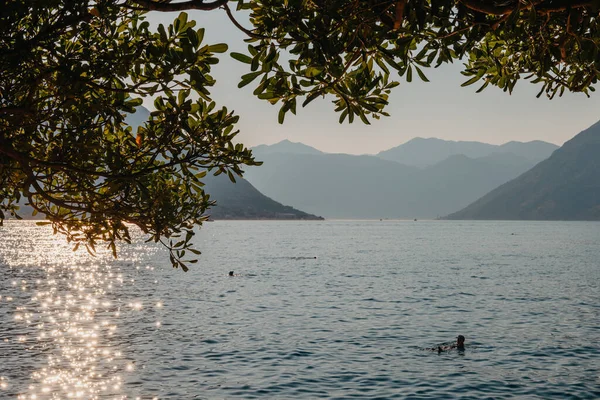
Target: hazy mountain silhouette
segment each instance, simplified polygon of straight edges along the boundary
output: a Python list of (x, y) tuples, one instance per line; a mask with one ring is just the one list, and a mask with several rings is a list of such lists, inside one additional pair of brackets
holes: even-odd
[(499, 146), (485, 143), (469, 141), (448, 141), (435, 138), (415, 138), (399, 146), (378, 153), (377, 156), (383, 159), (399, 162), (408, 165), (420, 167), (425, 167), (434, 165), (453, 155), (464, 155), (470, 158), (479, 158), (488, 156), (494, 153), (511, 153), (525, 158), (534, 163), (536, 163), (548, 157), (548, 156), (559, 147), (553, 144), (541, 141), (534, 141), (525, 143), (519, 142), (510, 142)]
[(366, 155), (361, 156), (322, 153), (314, 155), (273, 152), (256, 156), (265, 163), (259, 167), (248, 168), (245, 177), (261, 192), (284, 203), (311, 213), (333, 218), (433, 218), (448, 214), (454, 209), (459, 209), (501, 184), (517, 176), (535, 164), (531, 160), (509, 153), (493, 153), (485, 157), (475, 159), (456, 154), (433, 166), (422, 169)]
[(553, 152), (559, 148), (557, 145), (543, 141), (535, 140), (537, 141), (523, 142), (511, 141), (499, 146), (496, 152), (505, 153), (511, 153), (528, 159), (537, 162), (547, 159)]
[(283, 140), (283, 141), (276, 143), (272, 145), (259, 145), (252, 148), (254, 154), (257, 155), (277, 153), (309, 154), (324, 154), (324, 153), (310, 146), (306, 145), (302, 143), (292, 142), (288, 140)]
[[(347, 218), (363, 217), (368, 218), (378, 218), (396, 209), (397, 193), (411, 188), (417, 169), (389, 161), (382, 160), (373, 156), (356, 156), (344, 154), (329, 154), (313, 155), (282, 153), (272, 153), (259, 156), (264, 164), (258, 167), (247, 168), (245, 176), (257, 189), (282, 202), (307, 211), (328, 217)], [(382, 214), (382, 208), (387, 210)]]
[(213, 219), (289, 219), (314, 220), (322, 218), (298, 210), (288, 206), (285, 206), (265, 196), (252, 186), (249, 182), (242, 178), (236, 177), (236, 183), (231, 182), (225, 173), (215, 177), (209, 172), (203, 180), (205, 184), (204, 190), (210, 194), (211, 200), (216, 200), (217, 204), (206, 212)]
[(419, 173), (419, 197), (422, 205), (426, 205), (432, 212), (426, 216), (435, 217), (447, 214), (443, 210), (458, 204), (467, 204), (493, 188), (506, 182), (532, 167), (533, 163), (524, 158), (508, 153), (503, 154), (495, 153), (488, 156), (474, 159), (461, 155), (455, 155), (431, 167), (425, 169)]
[(566, 143), (549, 158), (515, 179), (495, 189), (465, 208), (447, 217), (449, 219), (502, 219), (525, 220), (600, 220), (600, 121), (582, 132)]

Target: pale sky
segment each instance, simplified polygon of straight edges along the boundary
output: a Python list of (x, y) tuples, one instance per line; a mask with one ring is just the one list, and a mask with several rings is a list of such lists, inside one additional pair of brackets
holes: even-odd
[[(399, 76), (401, 84), (393, 90), (386, 111), (392, 116), (373, 121), (369, 127), (357, 119), (353, 124), (338, 124), (339, 114), (334, 112), (333, 104), (327, 99), (317, 99), (304, 108), (298, 107), (297, 115), (287, 114), (283, 126), (276, 121), (280, 104), (274, 106), (251, 95), (256, 85), (251, 84), (241, 89), (237, 88), (240, 76), (249, 71), (249, 66), (232, 59), (228, 54), (222, 54), (220, 63), (213, 67), (212, 75), (218, 82), (210, 90), (218, 106), (226, 105), (240, 116), (238, 141), (249, 147), (261, 144), (272, 144), (285, 139), (306, 144), (326, 152), (357, 154), (373, 154), (399, 145), (415, 137), (435, 137), (447, 140), (467, 140), (498, 144), (514, 140), (523, 141), (542, 140), (560, 145), (600, 119), (600, 92), (588, 98), (583, 94), (567, 94), (550, 101), (543, 95), (539, 99), (535, 97), (541, 87), (525, 81), (518, 82), (512, 96), (495, 87), (489, 87), (477, 95), (478, 84), (463, 88), (459, 85), (467, 79), (459, 73), (463, 64), (443, 65), (436, 69), (423, 69), (431, 83), (421, 82), (415, 74), (411, 83), (407, 83)], [(230, 51), (247, 53), (247, 44), (243, 42), (244, 35), (231, 24), (222, 9), (209, 12), (189, 11), (189, 18), (197, 21), (196, 28), (205, 27), (205, 44), (227, 43)], [(148, 19), (153, 23), (171, 23), (178, 13), (152, 13)], [(143, 104), (150, 109), (152, 101)]]

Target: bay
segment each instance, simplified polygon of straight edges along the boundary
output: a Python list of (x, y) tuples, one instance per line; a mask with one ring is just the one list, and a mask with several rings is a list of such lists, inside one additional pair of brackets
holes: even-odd
[[(246, 399), (257, 398), (300, 399), (410, 399), (471, 398), (594, 399), (600, 397), (600, 223), (571, 222), (421, 221), (324, 221), (320, 222), (220, 221), (205, 224), (194, 239), (203, 254), (187, 274), (171, 268), (164, 248), (138, 240), (132, 245), (121, 247), (118, 261), (103, 249), (93, 258), (83, 250), (73, 253), (64, 238), (26, 221), (7, 221), (0, 232), (0, 398), (151, 398)], [(426, 349), (454, 340), (459, 333), (466, 337), (466, 351), (435, 352)]]

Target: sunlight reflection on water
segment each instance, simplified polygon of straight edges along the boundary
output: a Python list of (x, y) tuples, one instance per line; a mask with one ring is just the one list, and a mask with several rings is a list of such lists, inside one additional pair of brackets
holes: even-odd
[[(6, 280), (12, 276), (38, 275), (35, 280), (11, 279), (11, 293), (17, 292), (19, 297), (14, 310), (9, 309), (14, 299), (4, 293), (0, 298), (0, 305), (4, 310), (1, 321), (4, 328), (0, 330), (2, 361), (20, 367), (14, 377), (0, 376), (0, 389), (19, 399), (56, 398), (72, 398), (93, 399), (101, 397), (122, 398), (123, 373), (134, 371), (135, 365), (132, 355), (128, 354), (125, 346), (113, 337), (119, 333), (120, 319), (128, 314), (143, 312), (142, 301), (127, 302), (119, 297), (118, 290), (124, 283), (123, 274), (115, 267), (109, 251), (99, 251), (95, 258), (83, 251), (73, 252), (62, 236), (52, 235), (51, 229), (38, 227), (30, 223), (24, 232), (31, 240), (24, 246), (12, 236), (12, 243), (3, 242), (1, 262), (9, 271), (3, 271), (2, 292), (6, 291)], [(30, 378), (26, 393), (11, 390), (11, 378), (26, 379), (28, 374)], [(128, 255), (127, 260), (134, 265), (140, 262), (134, 248)], [(35, 243), (34, 248), (26, 245)], [(38, 271), (24, 271), (34, 268)], [(10, 235), (5, 240), (11, 241)]]

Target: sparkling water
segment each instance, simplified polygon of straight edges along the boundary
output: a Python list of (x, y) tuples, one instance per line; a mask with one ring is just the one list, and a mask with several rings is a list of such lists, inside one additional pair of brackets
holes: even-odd
[[(22, 221), (7, 221), (0, 232), (0, 398), (199, 399), (485, 399), (525, 398), (536, 399), (600, 399), (600, 222), (500, 222), (420, 221), (329, 221), (315, 222), (219, 221), (205, 224), (194, 240), (203, 253), (188, 273), (171, 269), (165, 249), (141, 240), (121, 247), (118, 261), (102, 248), (94, 258), (83, 249), (73, 252), (62, 236), (53, 236), (49, 228)], [(453, 342), (459, 333), (466, 337), (465, 351), (431, 351), (439, 344)]]

